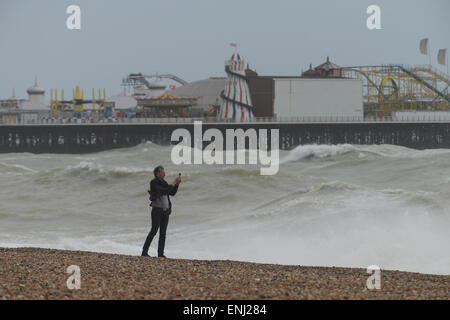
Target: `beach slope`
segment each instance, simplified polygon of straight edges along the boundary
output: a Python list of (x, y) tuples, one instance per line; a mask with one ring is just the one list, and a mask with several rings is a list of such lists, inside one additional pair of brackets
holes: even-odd
[[(31, 248), (0, 248), (0, 299), (6, 300), (13, 299), (449, 299), (450, 275), (433, 275), (385, 270), (381, 270), (381, 290), (367, 290), (366, 283), (369, 276), (365, 269), (353, 268), (291, 266), (230, 261), (213, 261), (169, 259), (89, 252)], [(80, 268), (81, 288), (69, 290), (67, 286), (67, 281), (71, 275), (67, 273), (67, 268), (73, 264)]]

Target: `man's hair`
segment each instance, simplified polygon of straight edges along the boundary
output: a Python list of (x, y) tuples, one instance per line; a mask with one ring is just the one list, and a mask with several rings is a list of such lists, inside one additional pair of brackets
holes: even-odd
[(158, 175), (163, 169), (164, 171), (164, 167), (162, 166), (157, 166), (153, 171), (155, 177), (157, 177), (157, 173)]

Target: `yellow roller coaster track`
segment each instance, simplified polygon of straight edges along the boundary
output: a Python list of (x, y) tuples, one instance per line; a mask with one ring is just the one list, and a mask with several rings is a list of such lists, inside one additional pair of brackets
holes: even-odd
[(388, 75), (384, 76), (380, 83), (378, 99), (379, 102), (381, 102), (385, 101), (385, 97), (387, 97), (383, 94), (383, 90), (387, 81), (390, 80), (394, 89), (394, 91), (396, 95), (397, 101), (398, 99), (398, 87), (396, 82), (395, 81), (394, 77), (391, 76), (391, 75)]
[(379, 65), (377, 66), (359, 66), (345, 67), (341, 68), (344, 77), (356, 78), (363, 80), (363, 93), (365, 109), (387, 111), (392, 110), (450, 110), (450, 101), (449, 88), (450, 80), (448, 75), (434, 69), (430, 66)]
[(440, 72), (429, 67), (423, 66), (417, 66), (409, 68), (410, 71), (415, 72), (419, 71), (428, 73), (434, 77), (444, 82), (448, 85), (450, 85), (450, 79), (446, 77), (446, 75)]

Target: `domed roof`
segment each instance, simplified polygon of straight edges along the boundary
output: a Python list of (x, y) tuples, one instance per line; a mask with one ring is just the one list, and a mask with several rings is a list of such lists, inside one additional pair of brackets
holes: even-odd
[(110, 101), (115, 102), (115, 109), (129, 109), (134, 108), (138, 105), (136, 99), (123, 93), (112, 96), (107, 99), (107, 101)]
[(156, 81), (154, 82), (153, 82), (149, 84), (149, 88), (154, 89), (165, 89), (167, 87), (165, 83), (162, 81)]
[(220, 94), (224, 89), (227, 83), (227, 78), (223, 77), (211, 77), (211, 78), (195, 81), (181, 86), (170, 92), (181, 98), (197, 98), (197, 102), (198, 106), (207, 107), (220, 103)]
[(30, 94), (45, 94), (45, 89), (40, 88), (37, 83), (37, 79), (36, 77), (34, 86), (27, 89), (27, 93)]

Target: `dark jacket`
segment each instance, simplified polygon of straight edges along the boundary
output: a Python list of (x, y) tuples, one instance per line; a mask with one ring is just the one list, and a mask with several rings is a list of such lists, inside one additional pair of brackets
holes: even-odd
[[(178, 185), (173, 186), (168, 184), (164, 179), (157, 178), (155, 177), (150, 183), (150, 190), (148, 190), (151, 202), (153, 198), (155, 198), (159, 197), (163, 195), (167, 195), (168, 196), (169, 208), (169, 214), (171, 213), (171, 209), (172, 207), (170, 199), (170, 196), (174, 196), (177, 192), (178, 188)], [(150, 203), (150, 206), (152, 206), (152, 203)]]

